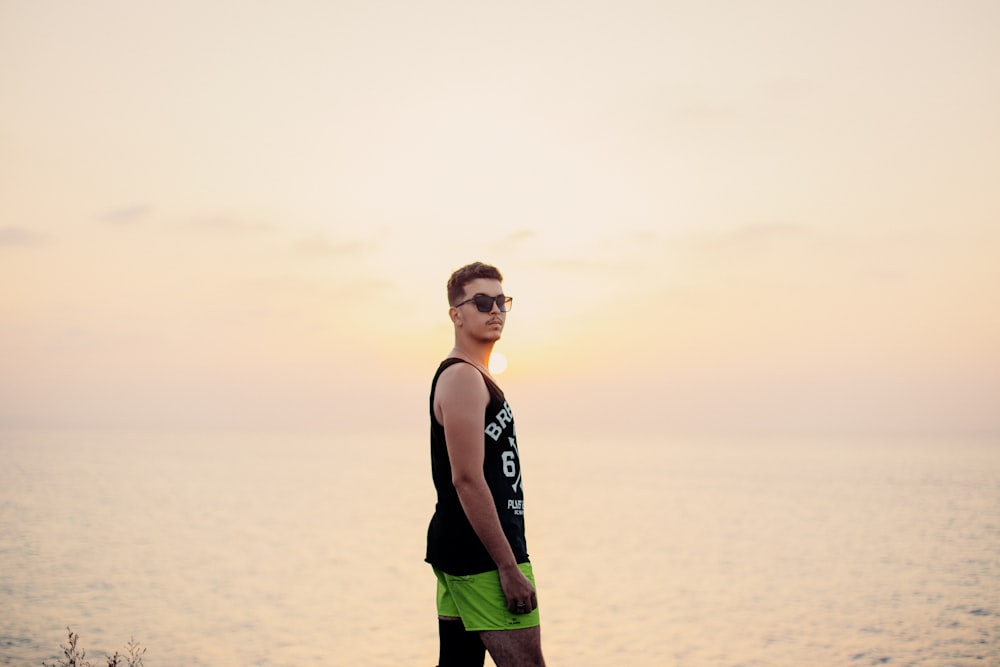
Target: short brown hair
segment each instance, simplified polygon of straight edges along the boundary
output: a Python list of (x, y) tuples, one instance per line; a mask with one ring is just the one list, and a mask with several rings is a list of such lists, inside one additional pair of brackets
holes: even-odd
[(457, 304), (464, 295), (465, 286), (474, 280), (482, 278), (503, 281), (500, 271), (495, 267), (478, 261), (462, 267), (453, 272), (447, 283), (447, 292), (449, 304), (453, 306)]

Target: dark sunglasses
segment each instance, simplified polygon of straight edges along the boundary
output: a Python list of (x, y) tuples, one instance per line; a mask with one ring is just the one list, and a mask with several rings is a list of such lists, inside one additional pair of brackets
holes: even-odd
[(483, 313), (487, 313), (491, 311), (494, 304), (498, 307), (501, 312), (508, 312), (512, 306), (512, 297), (506, 296), (502, 294), (495, 296), (495, 297), (483, 294), (475, 294), (474, 296), (455, 305), (456, 308), (467, 303), (474, 302), (478, 311)]

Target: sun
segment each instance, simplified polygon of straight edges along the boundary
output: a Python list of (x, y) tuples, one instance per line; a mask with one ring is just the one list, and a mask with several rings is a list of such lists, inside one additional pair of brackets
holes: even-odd
[(489, 362), (489, 370), (491, 374), (498, 375), (504, 372), (508, 365), (507, 358), (501, 353), (493, 350)]

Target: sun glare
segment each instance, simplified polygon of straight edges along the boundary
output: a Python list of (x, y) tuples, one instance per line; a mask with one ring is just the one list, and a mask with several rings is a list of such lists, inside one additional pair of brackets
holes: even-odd
[(490, 358), (489, 365), (489, 370), (491, 374), (497, 375), (502, 373), (507, 367), (508, 363), (506, 357), (500, 352), (493, 351)]

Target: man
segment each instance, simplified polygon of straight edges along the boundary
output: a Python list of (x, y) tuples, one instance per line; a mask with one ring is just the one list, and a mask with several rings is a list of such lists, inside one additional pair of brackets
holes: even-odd
[(544, 667), (535, 586), (525, 542), (521, 472), (512, 413), (502, 391), (487, 370), (494, 344), (500, 339), (512, 301), (502, 293), (502, 276), (495, 267), (477, 262), (455, 270), (448, 282), (449, 314), (454, 326), (455, 346), (434, 375), (430, 399), (432, 473), (438, 500), (428, 531), (427, 558), (438, 578), (437, 604), (439, 619), (440, 652), (439, 667), (483, 667), (486, 649), (498, 667)]

